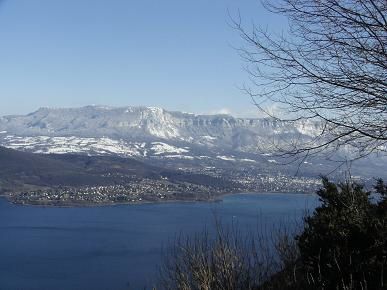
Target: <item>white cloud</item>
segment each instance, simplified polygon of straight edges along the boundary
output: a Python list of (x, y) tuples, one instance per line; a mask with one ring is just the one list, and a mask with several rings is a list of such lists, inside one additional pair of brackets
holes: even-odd
[(219, 114), (223, 114), (232, 115), (236, 115), (228, 108), (221, 108), (219, 109), (212, 110), (206, 113), (212, 115)]
[(249, 106), (242, 109), (232, 109), (225, 107), (208, 111), (204, 113), (207, 114), (212, 115), (217, 114), (225, 114), (230, 115), (235, 117), (246, 118), (264, 118), (269, 117), (269, 113), (271, 116), (280, 117), (278, 118), (284, 117), (286, 110), (285, 110), (279, 106), (279, 104), (272, 103), (272, 104), (265, 106), (264, 110), (268, 113), (268, 114), (267, 114), (258, 108), (254, 105)]

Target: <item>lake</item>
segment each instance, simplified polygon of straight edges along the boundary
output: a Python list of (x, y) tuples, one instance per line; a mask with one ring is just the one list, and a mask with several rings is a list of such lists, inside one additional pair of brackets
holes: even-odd
[(221, 202), (211, 203), (172, 203), (63, 208), (14, 205), (0, 197), (0, 290), (65, 289), (99, 290), (106, 289), (140, 289), (146, 285), (150, 287), (155, 278), (163, 251), (178, 234), (191, 234), (202, 231), (205, 226), (211, 229), (215, 216), (224, 223), (238, 223), (242, 230), (262, 224), (288, 223), (300, 219), (307, 209), (313, 209), (318, 203), (316, 195), (288, 194), (239, 194), (225, 196)]

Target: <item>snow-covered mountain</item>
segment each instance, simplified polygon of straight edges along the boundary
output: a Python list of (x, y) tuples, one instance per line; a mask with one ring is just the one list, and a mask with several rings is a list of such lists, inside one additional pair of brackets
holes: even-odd
[(252, 153), (261, 152), (273, 145), (273, 138), (278, 142), (286, 142), (293, 139), (305, 139), (312, 138), (320, 132), (319, 124), (311, 122), (288, 123), (270, 119), (235, 118), (229, 115), (198, 115), (187, 113), (168, 111), (160, 108), (148, 107), (114, 107), (89, 106), (80, 108), (42, 108), (28, 115), (16, 116), (5, 116), (0, 118), (0, 145), (12, 148), (43, 153), (58, 153), (75, 152), (103, 154), (116, 154), (128, 156), (135, 156), (164, 155), (189, 158), (197, 157), (205, 151), (218, 152)]

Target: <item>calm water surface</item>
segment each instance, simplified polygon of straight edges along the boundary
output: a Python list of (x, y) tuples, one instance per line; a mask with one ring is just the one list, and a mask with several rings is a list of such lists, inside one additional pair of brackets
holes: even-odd
[(306, 209), (313, 209), (317, 203), (317, 198), (313, 195), (289, 194), (239, 194), (224, 197), (223, 202), (213, 203), (178, 203), (131, 205), (96, 207), (68, 208), (19, 206), (8, 203), (5, 199), (0, 198), (0, 290), (49, 289), (94, 289), (140, 289), (145, 285), (152, 285), (162, 254), (162, 249), (168, 247), (168, 242), (180, 233), (190, 234), (200, 231), (205, 227), (212, 227), (215, 215), (225, 223), (237, 222), (247, 228), (261, 224), (286, 223), (300, 218)]

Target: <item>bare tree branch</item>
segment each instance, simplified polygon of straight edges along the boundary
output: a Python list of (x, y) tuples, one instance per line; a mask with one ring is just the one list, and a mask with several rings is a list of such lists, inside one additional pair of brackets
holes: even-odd
[[(251, 81), (251, 86), (242, 88), (250, 95), (255, 105), (263, 112), (279, 121), (294, 122), (316, 122), (320, 124), (320, 134), (310, 140), (300, 140), (286, 144), (278, 144), (278, 150), (284, 154), (301, 158), (332, 148), (338, 149), (349, 146), (356, 149), (356, 158), (375, 152), (385, 152), (387, 138), (387, 2), (383, 0), (281, 0), (264, 2), (264, 6), (271, 12), (286, 16), (290, 22), (289, 31), (280, 35), (273, 34), (261, 27), (255, 26), (249, 30), (244, 27), (240, 16), (232, 23), (245, 41), (245, 47), (239, 49), (239, 53), (246, 62)], [(273, 115), (267, 108), (273, 104), (281, 105), (282, 115)]]

